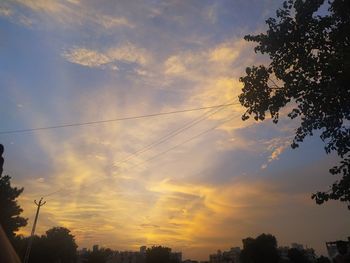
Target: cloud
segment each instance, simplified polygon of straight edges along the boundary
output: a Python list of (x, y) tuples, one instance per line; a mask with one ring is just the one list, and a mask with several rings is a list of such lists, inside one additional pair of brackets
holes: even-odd
[(165, 62), (165, 74), (177, 75), (185, 73), (186, 69), (182, 59), (180, 57), (176, 56), (170, 56)]
[(124, 17), (116, 17), (104, 15), (100, 15), (102, 16), (97, 16), (95, 21), (103, 26), (107, 29), (108, 29), (119, 26), (124, 26), (132, 28), (134, 27), (134, 25)]
[[(179, 246), (202, 245), (201, 239), (212, 234), (203, 225), (214, 226), (219, 223), (223, 224), (227, 215), (221, 212), (221, 206), (230, 202), (225, 196), (219, 198), (215, 197), (222, 189), (210, 185), (190, 183), (180, 177), (179, 169), (179, 160), (184, 171), (201, 167), (208, 159), (204, 152), (196, 150), (197, 143), (166, 156), (154, 163), (157, 170), (150, 167), (132, 168), (133, 164), (146, 159), (177, 142), (172, 140), (165, 145), (129, 161), (126, 169), (119, 171), (112, 166), (113, 162), (121, 158), (172, 130), (173, 125), (177, 126), (190, 119), (197, 115), (189, 115), (176, 118), (154, 120), (146, 122), (130, 122), (125, 129), (123, 124), (114, 124), (107, 127), (98, 126), (69, 132), (69, 136), (58, 144), (55, 133), (42, 133), (35, 136), (37, 145), (42, 149), (52, 162), (53, 169), (45, 179), (31, 180), (26, 183), (26, 193), (21, 199), (26, 215), (33, 220), (32, 193), (51, 193), (56, 190), (61, 191), (46, 197), (48, 203), (42, 211), (38, 234), (42, 233), (50, 227), (60, 225), (71, 229), (81, 247), (88, 247), (93, 243), (106, 244), (113, 248), (135, 249), (142, 244), (151, 245), (161, 242), (172, 247)], [(122, 114), (122, 110), (140, 112), (145, 110), (144, 105), (135, 104), (127, 109), (118, 105), (118, 94), (113, 95), (112, 88), (101, 87), (94, 92), (79, 95), (74, 107), (82, 107), (80, 118), (93, 119), (97, 117), (108, 118)], [(193, 152), (197, 159), (189, 162), (184, 158), (184, 154)], [(38, 106), (36, 118), (50, 118)], [(145, 92), (142, 96), (144, 102), (153, 97)], [(181, 134), (177, 140), (182, 142), (187, 134)], [(63, 114), (67, 114), (67, 109), (60, 109)], [(28, 227), (20, 233), (28, 233)], [(224, 238), (225, 234), (220, 232), (219, 236)]]
[[(88, 3), (77, 0), (56, 1), (54, 0), (16, 0), (7, 4), (12, 7), (11, 11), (14, 11), (7, 15), (16, 18), (21, 17), (22, 21), (24, 16), (22, 10), (17, 7), (25, 7), (32, 12), (28, 14), (24, 17), (31, 20), (31, 24), (25, 23), (20, 24), (31, 27), (34, 23), (37, 26), (42, 26), (43, 23), (47, 24), (53, 21), (59, 22), (53, 26), (76, 27), (80, 27), (86, 24), (90, 24), (89, 29), (97, 30), (102, 28), (108, 30), (119, 27), (134, 28), (134, 24), (124, 17), (115, 15), (115, 16), (108, 15), (103, 12), (96, 12), (96, 7)], [(98, 28), (95, 28), (97, 24)]]
[(0, 5), (0, 16), (8, 17), (12, 15), (13, 13), (13, 12), (10, 8), (6, 7), (1, 7)]
[[(31, 193), (49, 193), (61, 188), (58, 193), (47, 197), (49, 204), (42, 213), (39, 234), (51, 226), (60, 225), (70, 228), (81, 246), (89, 246), (93, 243), (105, 244), (113, 248), (136, 249), (140, 244), (150, 245), (161, 242), (172, 247), (207, 247), (215, 240), (221, 240), (220, 245), (229, 245), (231, 233), (242, 236), (244, 230), (230, 225), (230, 221), (242, 225), (253, 218), (266, 216), (266, 211), (258, 206), (277, 206), (284, 196), (272, 185), (227, 179), (225, 184), (212, 184), (206, 180), (198, 183), (194, 171), (211, 167), (211, 177), (222, 172), (215, 161), (218, 151), (217, 142), (227, 143), (233, 131), (245, 125), (240, 119), (240, 106), (236, 105), (218, 112), (199, 124), (169, 141), (130, 159), (119, 170), (113, 164), (143, 147), (195, 119), (202, 113), (194, 113), (168, 118), (112, 124), (107, 127), (93, 126), (86, 129), (69, 131), (68, 136), (57, 145), (56, 133), (37, 134), (36, 141), (52, 162), (52, 170), (44, 182), (34, 181), (26, 184), (27, 196), (20, 201), (24, 204), (26, 216), (31, 216)], [(136, 70), (143, 72), (140, 83), (133, 79), (126, 83), (113, 79), (113, 84), (104, 84), (93, 90), (83, 89), (74, 100), (74, 109), (79, 109), (76, 118), (85, 120), (111, 119), (117, 116), (138, 114), (142, 112), (158, 112), (176, 108), (214, 105), (233, 101), (237, 95), (241, 85), (236, 79), (237, 72), (231, 72), (231, 66), (239, 61), (245, 48), (239, 40), (229, 40), (211, 47), (172, 54), (161, 60), (145, 48), (129, 43), (108, 48), (93, 49), (77, 46), (63, 52), (61, 56), (69, 62), (92, 68), (111, 69), (124, 63), (135, 64)], [(238, 115), (232, 122), (224, 126), (221, 131), (199, 139), (160, 156), (150, 163), (140, 166), (134, 166), (218, 123), (234, 113)], [(170, 83), (167, 90), (144, 89), (144, 79)], [(32, 126), (50, 121), (50, 117), (38, 107)], [(70, 108), (58, 108), (57, 113), (63, 120), (68, 118)], [(170, 103), (165, 99), (169, 92), (176, 92), (176, 99)], [(235, 145), (242, 145), (247, 142), (237, 136)], [(125, 93), (121, 86), (127, 86), (129, 90)], [(236, 146), (232, 146), (225, 151), (233, 151)], [(232, 171), (232, 178), (236, 176)]]
[(213, 4), (215, 5), (212, 5), (208, 7), (204, 10), (204, 18), (206, 18), (210, 23), (215, 24), (217, 21), (217, 14), (218, 10), (216, 9), (218, 9), (217, 5)]
[(214, 62), (221, 63), (225, 65), (229, 64), (233, 62), (237, 59), (240, 54), (241, 50), (240, 50), (231, 44), (227, 43), (223, 43), (225, 44), (221, 45), (210, 51), (209, 58), (209, 60)]
[(150, 58), (150, 56), (148, 52), (143, 48), (136, 47), (135, 45), (131, 44), (127, 44), (122, 46), (109, 49), (107, 53), (109, 57), (113, 60), (121, 61), (140, 64), (141, 65), (145, 65), (149, 62)]
[(281, 154), (286, 148), (290, 146), (292, 136), (289, 136), (285, 137), (276, 137), (271, 140), (264, 143), (268, 145), (267, 149), (272, 152), (269, 158), (269, 162), (276, 160), (278, 160)]
[(84, 66), (95, 68), (103, 68), (118, 69), (118, 63), (122, 62), (127, 63), (134, 63), (140, 66), (144, 66), (149, 63), (150, 57), (149, 53), (145, 49), (137, 47), (135, 45), (128, 43), (128, 44), (116, 47), (110, 48), (104, 52), (100, 52), (95, 50), (85, 48), (77, 47), (72, 48), (67, 50), (63, 52), (62, 57), (63, 57), (70, 62)]
[(66, 51), (61, 55), (71, 63), (79, 64), (83, 66), (92, 67), (99, 67), (111, 62), (111, 58), (108, 57), (102, 53), (99, 52), (94, 50), (83, 48), (74, 48), (67, 51)]
[(204, 50), (181, 52), (168, 57), (164, 64), (164, 74), (174, 82), (186, 80), (191, 87), (192, 93), (188, 101), (193, 104), (199, 102), (203, 105), (208, 105), (208, 103), (224, 103), (227, 101), (237, 100), (237, 97), (242, 87), (241, 83), (238, 80), (239, 72), (232, 71), (232, 66), (236, 61), (240, 60), (246, 48), (245, 44), (240, 40), (233, 39)]
[(81, 1), (79, 0), (65, 0), (68, 2), (72, 4), (73, 4), (77, 5), (81, 3)]
[(279, 158), (279, 155), (283, 152), (286, 147), (290, 145), (290, 143), (288, 142), (284, 145), (282, 145), (274, 149), (269, 158), (269, 162), (276, 160), (280, 159)]
[(261, 169), (266, 169), (267, 168), (267, 164), (266, 163), (261, 165)]
[[(250, 46), (240, 39), (230, 39), (216, 45), (196, 50), (183, 51), (176, 54), (173, 54), (166, 59), (163, 65), (165, 77), (171, 82), (173, 86), (180, 85), (187, 88), (190, 92), (186, 101), (188, 105), (195, 105), (204, 106), (216, 104), (236, 103), (228, 108), (230, 110), (224, 110), (212, 115), (209, 119), (216, 120), (223, 120), (229, 118), (233, 119), (219, 127), (220, 130), (230, 133), (235, 129), (245, 127), (252, 124), (249, 122), (241, 122), (241, 116), (244, 110), (238, 102), (238, 97), (242, 88), (242, 84), (238, 80), (242, 70), (239, 66), (236, 69), (234, 65), (244, 63), (246, 56), (246, 51)], [(226, 147), (219, 147), (223, 149)]]
[(26, 14), (19, 12), (14, 6), (10, 5), (14, 3), (15, 2), (11, 2), (3, 1), (4, 2), (0, 2), (0, 16), (4, 17), (14, 23), (19, 24), (23, 26), (31, 28), (34, 22), (34, 21), (31, 17)]
[(227, 75), (232, 76), (232, 64), (239, 60), (244, 53), (244, 51), (250, 46), (240, 39), (233, 39), (217, 45), (217, 46), (206, 49), (191, 51), (180, 52), (179, 54), (174, 54), (167, 59), (164, 64), (164, 72), (167, 74), (174, 74), (175, 76), (194, 80), (207, 79), (216, 75), (227, 76)]
[(41, 177), (39, 177), (36, 181), (39, 183), (44, 183), (45, 182), (45, 178)]
[(285, 137), (277, 137), (272, 139), (265, 142), (264, 143), (266, 146), (267, 144), (267, 151), (271, 152), (270, 156), (268, 158), (267, 163), (263, 164), (261, 167), (261, 169), (266, 169), (268, 165), (268, 163), (270, 163), (279, 159), (280, 155), (289, 147), (290, 147), (291, 141), (292, 136), (287, 136)]
[(57, 13), (67, 11), (67, 7), (59, 1), (51, 0), (15, 0), (15, 2), (16, 2), (31, 9), (35, 11), (41, 12), (52, 13)]

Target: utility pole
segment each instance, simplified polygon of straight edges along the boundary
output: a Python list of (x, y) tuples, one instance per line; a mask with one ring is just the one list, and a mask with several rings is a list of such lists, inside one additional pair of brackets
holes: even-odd
[(47, 201), (43, 202), (43, 198), (42, 196), (38, 203), (37, 202), (35, 199), (34, 202), (37, 206), (37, 209), (35, 218), (31, 233), (31, 235), (28, 244), (25, 256), (23, 263), (28, 263), (30, 253), (32, 244), (35, 231), (36, 226), (39, 213), (40, 207), (44, 205), (46, 202)]

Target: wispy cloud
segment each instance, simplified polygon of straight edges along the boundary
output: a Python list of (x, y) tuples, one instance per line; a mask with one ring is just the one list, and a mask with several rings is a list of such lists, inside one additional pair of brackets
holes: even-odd
[(106, 28), (106, 29), (110, 29), (114, 27), (120, 26), (124, 26), (132, 28), (134, 27), (134, 25), (124, 17), (116, 17), (105, 15), (100, 15), (102, 16), (97, 16), (95, 19), (96, 23), (100, 24)]
[(266, 169), (268, 165), (268, 163), (270, 163), (279, 159), (280, 155), (289, 147), (290, 147), (292, 136), (288, 136), (286, 137), (277, 137), (267, 141), (263, 143), (266, 145), (267, 145), (267, 151), (269, 151), (271, 153), (269, 157), (268, 158), (267, 163), (262, 164), (261, 169)]
[(235, 114), (235, 117), (229, 122), (219, 128), (229, 133), (236, 129), (252, 124), (247, 122), (243, 123), (239, 116), (244, 112), (238, 101), (238, 96), (242, 90), (242, 85), (238, 80), (241, 73), (241, 69), (234, 66), (238, 63), (242, 63), (245, 59), (245, 53), (248, 47), (247, 44), (240, 39), (231, 39), (213, 46), (196, 50), (185, 51), (169, 56), (164, 63), (164, 75), (176, 86), (178, 81), (182, 85), (186, 85), (191, 92), (186, 103), (190, 105), (205, 105), (227, 103), (232, 102), (236, 104), (231, 106), (229, 111), (225, 111), (214, 114), (211, 118), (215, 120), (222, 120)]
[(10, 8), (6, 7), (1, 7), (0, 5), (0, 16), (2, 16), (7, 17), (12, 15), (13, 13), (13, 12)]
[(94, 50), (83, 48), (73, 48), (72, 50), (66, 51), (61, 55), (70, 62), (84, 66), (91, 67), (99, 67), (111, 62), (112, 60), (104, 54)]
[(50, 13), (57, 13), (67, 11), (67, 7), (61, 1), (49, 0), (16, 0), (14, 1), (22, 5), (35, 11)]
[(101, 52), (94, 50), (85, 48), (77, 47), (72, 48), (63, 52), (62, 56), (70, 62), (84, 66), (90, 67), (103, 68), (109, 68), (114, 70), (118, 70), (118, 63), (122, 62), (127, 63), (134, 63), (140, 66), (146, 65), (149, 61), (151, 56), (149, 54), (145, 49), (137, 47), (135, 45), (128, 43), (128, 44), (107, 49), (105, 52)]
[(146, 65), (149, 61), (151, 56), (149, 54), (144, 48), (140, 48), (135, 46), (135, 45), (129, 43), (129, 44), (124, 45), (122, 46), (109, 49), (107, 53), (110, 58), (114, 60), (135, 63), (142, 65)]
[(210, 6), (205, 9), (203, 13), (205, 18), (209, 20), (211, 22), (209, 23), (215, 24), (217, 22), (217, 18), (218, 14), (217, 15), (218, 10), (217, 5), (214, 4)]
[[(16, 0), (12, 2), (5, 1), (6, 6), (8, 6), (7, 10), (11, 11), (10, 13), (6, 12), (6, 16), (12, 16), (15, 18), (22, 17), (26, 17), (27, 21), (29, 18), (32, 22), (30, 26), (35, 23), (36, 26), (41, 26), (42, 23), (46, 23), (53, 20), (63, 27), (71, 26), (78, 27), (87, 23), (93, 24), (89, 27), (101, 27), (107, 30), (119, 27), (133, 28), (135, 26), (128, 19), (122, 16), (113, 16), (103, 13), (97, 13), (95, 8), (87, 3), (76, 0), (59, 1), (51, 0)], [(24, 16), (21, 10), (18, 10), (18, 6), (23, 7), (30, 11)], [(22, 25), (29, 26), (27, 22)]]

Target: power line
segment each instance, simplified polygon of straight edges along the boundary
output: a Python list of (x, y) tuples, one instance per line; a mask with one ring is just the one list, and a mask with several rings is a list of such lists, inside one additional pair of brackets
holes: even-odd
[[(232, 120), (233, 118), (238, 116), (241, 115), (241, 114), (237, 115), (234, 115), (222, 121), (218, 124), (202, 132), (191, 137), (186, 140), (179, 143), (170, 148), (155, 155), (142, 162), (135, 165), (129, 168), (129, 169), (137, 167), (145, 164), (146, 163), (151, 161), (175, 149), (200, 137), (209, 132), (214, 130), (219, 127), (223, 124), (227, 122)], [(65, 196), (66, 196), (76, 191), (73, 190), (65, 189), (62, 188), (54, 192), (50, 193), (44, 196), (49, 196), (66, 190), (66, 192)], [(94, 185), (100, 182), (110, 179), (111, 178), (102, 178), (104, 179), (97, 180), (87, 185), (83, 186), (83, 188), (86, 188), (92, 185)], [(52, 198), (48, 200), (51, 200), (56, 198)]]
[(63, 128), (72, 127), (84, 126), (97, 124), (101, 124), (105, 123), (122, 121), (129, 120), (147, 118), (159, 116), (175, 114), (182, 113), (197, 111), (208, 109), (218, 108), (220, 107), (233, 105), (238, 103), (230, 103), (226, 104), (216, 105), (211, 106), (180, 110), (164, 112), (150, 114), (135, 116), (123, 117), (112, 119), (92, 121), (87, 122), (73, 123), (63, 124), (59, 125), (47, 126), (33, 128), (21, 129), (14, 130), (0, 131), (0, 135), (11, 134), (30, 132)]
[[(123, 163), (142, 153), (147, 151), (156, 146), (168, 140), (186, 130), (187, 130), (205, 119), (215, 114), (224, 109), (228, 105), (224, 104), (224, 106), (220, 106), (220, 108), (218, 109), (214, 108), (214, 110), (211, 110), (202, 115), (198, 118), (173, 131), (162, 137), (160, 139), (153, 142), (132, 153), (125, 158), (121, 160), (114, 163), (114, 165), (115, 165), (119, 163)], [(55, 194), (65, 190), (66, 189), (62, 189), (62, 188), (44, 195), (44, 197), (47, 197)], [(136, 167), (140, 164), (137, 164), (133, 166)]]
[(128, 155), (128, 156), (121, 160), (114, 163), (115, 165), (119, 163), (123, 163), (134, 157), (147, 151), (164, 142), (165, 142), (179, 134), (187, 130), (206, 119), (224, 109), (224, 107), (228, 107), (227, 106), (223, 106), (218, 109), (213, 110), (209, 111), (202, 115), (198, 118), (187, 123), (183, 126), (171, 132), (155, 141)]
[[(132, 153), (123, 159), (114, 163), (114, 164), (123, 163), (136, 156), (151, 149), (152, 148), (164, 142), (186, 130), (187, 130), (200, 122), (222, 110), (228, 106), (238, 104), (237, 102), (233, 102), (235, 103), (230, 103), (222, 104), (214, 108), (212, 106), (211, 110), (201, 115), (200, 117), (193, 120), (178, 129), (175, 130), (171, 132), (157, 140), (151, 143)], [(63, 189), (61, 188), (57, 190), (49, 193), (45, 195), (43, 195), (43, 197), (47, 197), (63, 191), (67, 189)], [(137, 164), (136, 163), (135, 167), (139, 165)]]
[(141, 163), (136, 166), (138, 166), (150, 161), (168, 152), (173, 150), (178, 147), (190, 142), (203, 135), (213, 130), (214, 130), (223, 124), (233, 119), (233, 118), (237, 116), (235, 115), (227, 119), (226, 119), (218, 124), (196, 135), (195, 135), (184, 141), (179, 143), (168, 149), (155, 155)]
[(40, 207), (46, 204), (46, 201), (43, 202), (43, 198), (42, 196), (38, 203), (35, 199), (34, 202), (37, 207), (37, 209), (33, 225), (30, 237), (28, 243), (27, 249), (26, 250), (25, 257), (23, 262), (26, 263), (28, 262), (31, 250), (32, 245), (35, 232), (37, 222), (40, 209)]

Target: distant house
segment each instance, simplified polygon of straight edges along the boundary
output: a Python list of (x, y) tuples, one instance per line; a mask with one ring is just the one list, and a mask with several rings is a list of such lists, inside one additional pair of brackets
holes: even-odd
[(328, 255), (332, 260), (340, 254), (339, 248), (343, 246), (347, 251), (348, 255), (350, 252), (350, 238), (349, 236), (347, 241), (340, 240), (336, 241), (326, 242), (326, 246), (328, 254)]
[(87, 248), (82, 248), (82, 249), (77, 251), (77, 263), (83, 263), (87, 262), (88, 251)]
[[(145, 263), (146, 259), (146, 246), (141, 246), (139, 251), (117, 251), (110, 255), (107, 260), (106, 263)], [(175, 262), (181, 263), (182, 261), (182, 253), (180, 252), (171, 252), (170, 255), (171, 259)]]
[(140, 251), (117, 251), (112, 254), (107, 260), (106, 263), (144, 263), (145, 261), (145, 255), (146, 247), (142, 246), (141, 248), (140, 246)]
[(239, 259), (241, 251), (242, 250), (238, 247), (233, 247), (235, 248), (232, 248), (228, 251), (221, 252), (220, 250), (215, 254), (211, 254), (209, 257), (209, 263), (240, 263), (240, 259)]
[(182, 252), (171, 252), (170, 255), (171, 260), (174, 262), (176, 262), (181, 263), (182, 261)]

